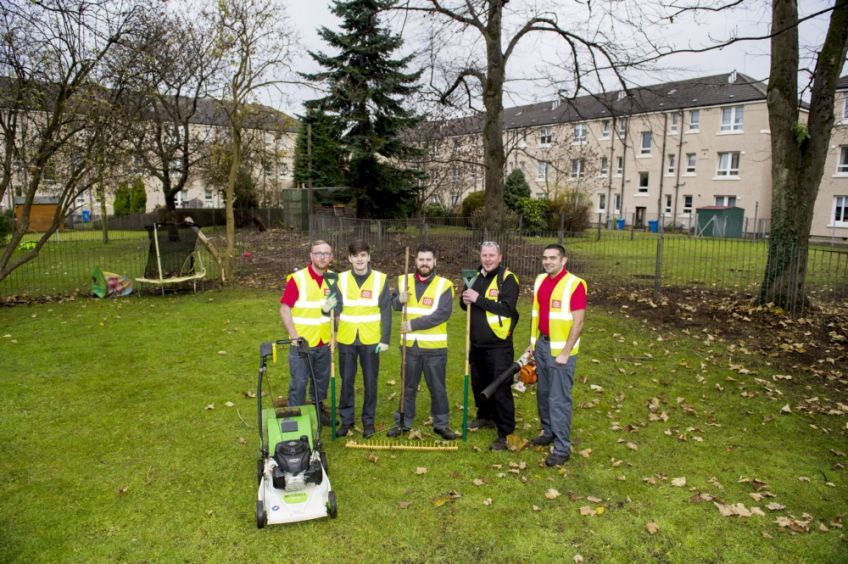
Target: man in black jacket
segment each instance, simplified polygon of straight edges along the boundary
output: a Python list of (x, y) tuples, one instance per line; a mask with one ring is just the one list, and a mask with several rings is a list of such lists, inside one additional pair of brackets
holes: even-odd
[(470, 353), (469, 357), (472, 385), (478, 417), (469, 424), (469, 429), (478, 429), (486, 427), (496, 427), (498, 437), (489, 447), (493, 450), (506, 450), (506, 437), (515, 431), (515, 410), (510, 381), (504, 382), (489, 400), (485, 400), (479, 395), (497, 376), (512, 365), (514, 353), (512, 332), (518, 320), (517, 305), (519, 288), (517, 276), (501, 265), (502, 255), (498, 244), (489, 240), (481, 244), (480, 255), (481, 266), (478, 275), (470, 288), (465, 288), (462, 294), (461, 306), (464, 310), (471, 306)]

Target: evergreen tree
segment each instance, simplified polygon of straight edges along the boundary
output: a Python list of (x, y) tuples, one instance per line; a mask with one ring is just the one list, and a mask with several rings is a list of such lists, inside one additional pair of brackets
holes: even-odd
[(144, 213), (146, 209), (147, 198), (144, 181), (140, 176), (135, 178), (130, 194), (130, 209), (131, 213)]
[(518, 205), (518, 200), (522, 198), (528, 198), (532, 195), (529, 185), (526, 180), (524, 174), (520, 168), (515, 168), (506, 178), (504, 189), (504, 200), (506, 205), (510, 210), (517, 211)]
[(295, 187), (308, 186), (310, 174), (309, 165), (308, 136), (308, 126), (311, 126), (312, 164), (311, 176), (313, 187), (343, 186), (345, 182), (344, 171), (344, 155), (338, 141), (343, 132), (342, 124), (332, 116), (327, 115), (320, 107), (308, 107), (305, 116), (299, 116), (300, 124), (296, 140), (293, 176)]
[(116, 190), (113, 205), (113, 212), (115, 216), (123, 216), (131, 213), (131, 192), (130, 188), (126, 182), (122, 180)]
[(401, 134), (415, 125), (420, 120), (413, 112), (404, 108), (401, 102), (415, 92), (420, 71), (411, 73), (403, 72), (413, 57), (392, 60), (392, 54), (402, 46), (402, 38), (379, 26), (379, 13), (393, 7), (397, 0), (334, 0), (332, 10), (342, 21), (339, 33), (322, 27), (318, 33), (326, 43), (338, 52), (336, 56), (309, 52), (325, 71), (303, 76), (308, 79), (324, 83), (329, 93), (326, 97), (308, 102), (307, 108), (320, 108), (335, 118), (342, 134), (339, 139), (339, 149), (346, 158), (345, 185), (349, 187), (349, 196), (356, 203), (357, 217), (397, 217), (412, 211), (415, 199), (415, 186), (421, 174), (416, 171), (398, 166), (417, 154), (417, 149), (403, 142)]

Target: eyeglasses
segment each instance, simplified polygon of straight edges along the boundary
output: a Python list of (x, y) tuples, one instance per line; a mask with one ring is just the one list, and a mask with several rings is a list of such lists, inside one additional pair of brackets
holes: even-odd
[(328, 257), (332, 256), (332, 252), (312, 252), (312, 255), (318, 257)]

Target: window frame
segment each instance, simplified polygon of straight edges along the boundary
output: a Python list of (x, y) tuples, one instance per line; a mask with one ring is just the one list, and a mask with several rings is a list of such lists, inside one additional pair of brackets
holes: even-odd
[[(585, 175), (585, 159), (581, 158), (577, 158), (575, 159), (571, 159), (571, 167), (570, 178), (574, 180), (582, 179)], [(575, 169), (575, 164), (576, 166), (576, 172)]]
[(548, 146), (552, 144), (553, 136), (553, 126), (541, 126), (539, 132), (539, 144), (542, 146)]
[(601, 160), (599, 167), (599, 176), (603, 177), (607, 177), (609, 173), (609, 162), (608, 157), (602, 155)]
[(537, 181), (544, 181), (548, 180), (548, 176), (552, 166), (552, 163), (549, 161), (539, 161), (537, 171)]
[[(840, 150), (837, 156), (837, 162), (836, 175), (848, 175), (848, 145), (843, 145), (839, 147)], [(848, 97), (845, 98), (848, 100)]]
[[(639, 171), (639, 183), (637, 189), (637, 194), (645, 194), (649, 192), (650, 175), (648, 171)], [(642, 182), (644, 178), (644, 183)]]
[(676, 173), (677, 168), (677, 164), (676, 153), (668, 153), (667, 156), (666, 171), (665, 171), (667, 175), (672, 175)]
[(700, 131), (700, 110), (689, 110), (689, 121), (687, 129), (689, 131)]
[(601, 128), (601, 139), (609, 139), (611, 135), (611, 120), (603, 120)]
[[(640, 156), (650, 155), (652, 150), (653, 142), (653, 137), (651, 131), (641, 131)], [(647, 147), (646, 144), (646, 139), (647, 141)]]
[[(690, 216), (694, 207), (694, 195), (688, 195), (684, 194), (683, 197), (682, 214), (686, 216)], [(688, 205), (686, 204), (688, 199)]]
[[(717, 153), (716, 178), (738, 178), (740, 174), (741, 151), (723, 151)], [(729, 166), (722, 168), (722, 160), (724, 156), (729, 156), (728, 161), (730, 162), (724, 163)], [(734, 156), (735, 158), (735, 168), (734, 165)]]
[(744, 131), (744, 104), (722, 108), (722, 115), (720, 129), (720, 133), (735, 133)]
[(588, 125), (585, 123), (579, 123), (574, 125), (572, 132), (572, 144), (582, 145), (588, 142)]
[[(834, 195), (833, 199), (833, 203), (830, 216), (831, 220), (830, 226), (835, 227), (848, 227), (848, 195)], [(837, 210), (841, 210), (842, 220), (837, 219)], [(841, 199), (841, 208), (839, 205)]]

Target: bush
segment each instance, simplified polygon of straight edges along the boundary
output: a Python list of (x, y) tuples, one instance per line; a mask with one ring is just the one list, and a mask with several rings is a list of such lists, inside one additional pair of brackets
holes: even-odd
[(529, 197), (519, 198), (516, 203), (516, 210), (522, 219), (522, 232), (526, 234), (548, 230), (548, 218), (550, 211), (550, 202), (546, 200), (533, 199)]
[(425, 217), (430, 218), (438, 218), (447, 217), (451, 215), (450, 211), (443, 206), (442, 204), (438, 203), (430, 203), (425, 206), (423, 211)]
[(125, 216), (130, 214), (132, 209), (131, 194), (131, 190), (125, 181), (122, 181), (116, 189), (113, 204), (113, 211), (115, 216)]
[(516, 168), (507, 176), (504, 187), (504, 202), (508, 209), (512, 210), (516, 210), (518, 200), (522, 198), (528, 198), (532, 195), (529, 185), (526, 180), (523, 172), (520, 168)]
[(14, 228), (14, 214), (12, 210), (7, 210), (0, 214), (0, 244), (3, 244), (12, 232)]
[(147, 199), (144, 181), (141, 177), (137, 177), (133, 183), (130, 193), (130, 213), (144, 213), (146, 210), (146, 205)]
[(485, 191), (477, 191), (469, 194), (462, 202), (462, 217), (471, 217), (475, 211), (483, 207), (485, 202)]
[(590, 226), (589, 211), (591, 208), (591, 203), (590, 196), (584, 192), (579, 190), (570, 190), (563, 192), (558, 192), (550, 202), (551, 222), (551, 229), (560, 229), (560, 213), (564, 216), (562, 222), (563, 228), (565, 232), (574, 233), (579, 233), (585, 230)]

